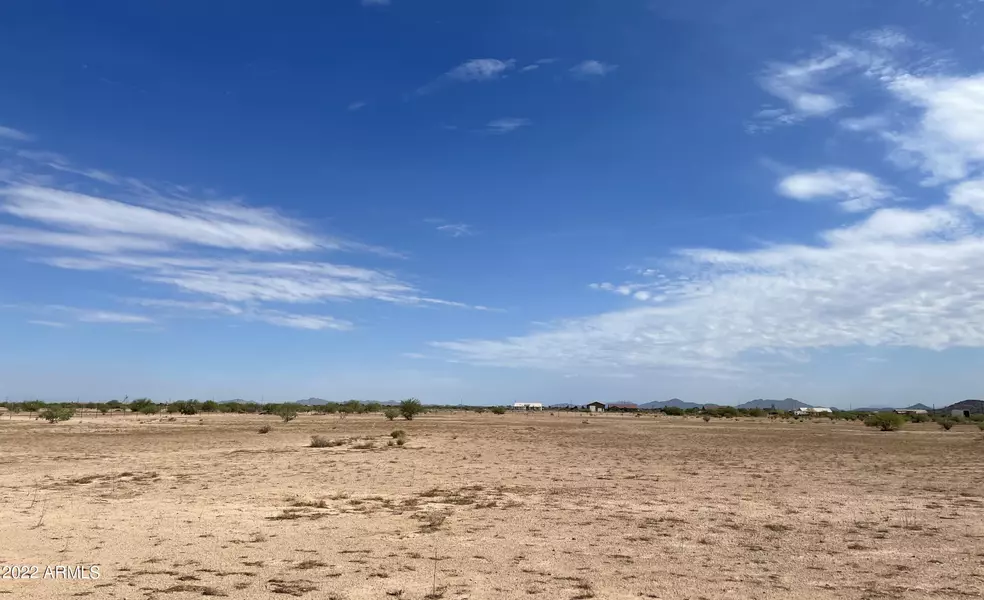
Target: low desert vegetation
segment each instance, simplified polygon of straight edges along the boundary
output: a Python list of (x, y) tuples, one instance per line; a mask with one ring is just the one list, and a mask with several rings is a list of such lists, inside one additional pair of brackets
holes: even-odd
[(311, 437), (310, 443), (310, 447), (315, 448), (320, 448), (331, 447), (335, 445), (332, 439), (319, 435), (315, 435)]
[(945, 431), (950, 431), (956, 424), (956, 420), (951, 418), (942, 418), (937, 421), (938, 425)]
[(505, 407), (499, 406), (495, 406), (490, 409), (491, 412), (496, 415), (503, 415), (507, 412), (506, 411)]
[(393, 407), (391, 407), (384, 410), (384, 415), (386, 419), (391, 421), (395, 419), (400, 415), (400, 411)]
[(70, 407), (54, 407), (43, 410), (40, 414), (41, 418), (51, 423), (70, 420), (75, 415), (75, 409)]
[(416, 416), (424, 412), (424, 410), (421, 402), (413, 397), (402, 401), (400, 404), (399, 409), (400, 414), (407, 420), (411, 420)]
[(864, 424), (869, 427), (876, 427), (883, 431), (895, 431), (901, 428), (905, 420), (901, 415), (895, 413), (885, 412), (880, 413), (875, 413), (870, 415), (864, 420)]
[(258, 431), (258, 433), (263, 434), (269, 433), (272, 429), (273, 428), (269, 425), (265, 425), (261, 427), (260, 427)]
[(296, 406), (289, 404), (282, 404), (276, 408), (274, 413), (281, 418), (284, 423), (287, 423), (297, 418), (298, 410)]

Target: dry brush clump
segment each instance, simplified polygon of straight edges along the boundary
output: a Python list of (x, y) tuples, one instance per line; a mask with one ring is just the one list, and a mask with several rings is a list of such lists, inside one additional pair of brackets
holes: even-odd
[(338, 440), (334, 440), (324, 436), (318, 435), (311, 436), (310, 447), (315, 448), (322, 448), (338, 446), (343, 444), (344, 442)]

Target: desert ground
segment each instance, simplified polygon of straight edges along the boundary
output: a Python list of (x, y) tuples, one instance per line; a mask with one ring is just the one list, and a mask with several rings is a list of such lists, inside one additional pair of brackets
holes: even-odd
[[(704, 422), (698, 418), (555, 413), (498, 415), (445, 411), (391, 422), (379, 415), (303, 415), (287, 424), (270, 415), (222, 415), (163, 417), (90, 415), (51, 425), (23, 414), (0, 419), (0, 565), (99, 565), (99, 579), (1, 580), (0, 598), (93, 598), (180, 600), (203, 597), (345, 599), (657, 599), (984, 598), (984, 440), (979, 430), (963, 424), (946, 433), (933, 423), (908, 425), (900, 432), (879, 432), (852, 422), (787, 422), (748, 418)], [(308, 447), (312, 435), (322, 435), (343, 443), (325, 448)], [(407, 432), (405, 446), (386, 445), (397, 427)]]

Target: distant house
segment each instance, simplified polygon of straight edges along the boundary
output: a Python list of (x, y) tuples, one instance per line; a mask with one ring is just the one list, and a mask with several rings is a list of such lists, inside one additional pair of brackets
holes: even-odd
[(897, 414), (906, 415), (928, 415), (928, 411), (923, 409), (896, 409), (893, 411)]
[(951, 416), (956, 417), (962, 417), (969, 418), (971, 413), (970, 410), (952, 409), (951, 412)]
[(585, 406), (589, 412), (605, 412), (605, 404), (597, 401), (589, 403)]
[(513, 404), (512, 408), (515, 410), (543, 410), (543, 403), (526, 403), (518, 402)]
[(821, 414), (828, 414), (833, 412), (832, 408), (822, 407), (806, 407), (794, 411), (794, 415), (801, 416), (805, 416)]
[(631, 403), (616, 403), (614, 404), (610, 404), (607, 406), (607, 410), (612, 411), (635, 411), (639, 410), (638, 405)]

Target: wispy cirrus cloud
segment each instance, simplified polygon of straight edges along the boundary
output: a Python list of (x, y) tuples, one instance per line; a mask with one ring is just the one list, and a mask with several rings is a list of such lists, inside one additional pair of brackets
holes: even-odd
[(20, 130), (4, 126), (0, 126), (0, 139), (5, 139), (22, 142), (32, 141), (34, 138), (33, 136)]
[(351, 112), (359, 111), (367, 105), (367, 102), (363, 101), (354, 101), (347, 106), (347, 110)]
[(447, 224), (439, 225), (436, 229), (441, 232), (447, 234), (452, 237), (465, 237), (474, 235), (474, 231), (470, 225), (462, 223), (449, 223)]
[[(767, 70), (774, 78), (762, 87), (784, 100), (789, 107), (770, 117), (791, 124), (808, 118), (832, 121), (835, 131), (857, 131), (876, 145), (885, 144), (890, 161), (908, 175), (925, 175), (920, 195), (933, 197), (927, 206), (884, 207), (901, 199), (898, 190), (859, 170), (848, 168), (821, 168), (790, 174), (779, 183), (777, 192), (801, 200), (829, 198), (849, 212), (871, 211), (841, 226), (818, 231), (812, 243), (764, 243), (748, 249), (681, 248), (628, 281), (591, 284), (595, 290), (614, 294), (630, 305), (606, 312), (537, 326), (531, 332), (504, 338), (444, 340), (431, 344), (452, 359), (483, 365), (598, 372), (622, 369), (667, 369), (739, 376), (744, 372), (756, 372), (765, 364), (801, 362), (819, 349), (857, 346), (919, 348), (933, 350), (962, 347), (984, 348), (984, 171), (983, 74), (944, 72), (945, 65), (935, 60), (917, 61), (895, 56), (916, 46), (887, 30), (859, 36), (862, 46), (839, 45), (800, 63), (776, 63)], [(884, 105), (859, 116), (850, 115), (850, 90), (845, 81), (859, 78), (879, 91)], [(857, 127), (845, 127), (846, 119), (856, 119)]]
[[(484, 309), (428, 296), (390, 271), (325, 260), (326, 252), (394, 258), (400, 254), (384, 248), (318, 232), (301, 221), (271, 208), (251, 206), (241, 201), (202, 199), (186, 188), (155, 186), (130, 178), (79, 167), (58, 154), (38, 152), (26, 155), (15, 153), (7, 160), (18, 166), (3, 173), (0, 190), (0, 247), (25, 252), (24, 259), (75, 272), (106, 272), (124, 276), (161, 294), (139, 303), (143, 313), (60, 307), (79, 323), (157, 323), (160, 316), (210, 315), (307, 330), (345, 330), (354, 327), (350, 321), (322, 313), (317, 309), (328, 302), (374, 301), (411, 306), (441, 306)], [(316, 308), (312, 311), (297, 310), (301, 304)], [(69, 182), (59, 181), (68, 175), (75, 178)]]
[(482, 58), (469, 60), (454, 67), (433, 81), (417, 89), (415, 94), (422, 95), (434, 92), (441, 88), (455, 83), (484, 82), (496, 80), (514, 68), (516, 63), (514, 59), (504, 60), (489, 58)]
[(444, 219), (438, 218), (427, 218), (424, 222), (435, 226), (436, 230), (449, 236), (455, 238), (471, 236), (475, 234), (474, 228), (469, 224), (458, 222), (450, 222)]
[(493, 120), (486, 125), (486, 132), (500, 135), (514, 132), (521, 128), (529, 126), (532, 122), (528, 119), (524, 118), (507, 117)]
[(519, 69), (521, 73), (522, 72), (529, 72), (537, 70), (544, 66), (552, 64), (558, 61), (556, 58), (544, 58), (536, 61), (530, 64), (526, 65)]
[(47, 327), (56, 328), (64, 328), (68, 326), (65, 323), (53, 321), (43, 320), (28, 320), (27, 322), (30, 324)]
[(585, 79), (603, 77), (615, 71), (619, 65), (608, 64), (598, 60), (586, 60), (571, 68), (569, 71), (574, 77)]
[(379, 6), (387, 6), (391, 4), (391, 0), (360, 0), (362, 6), (368, 7)]

